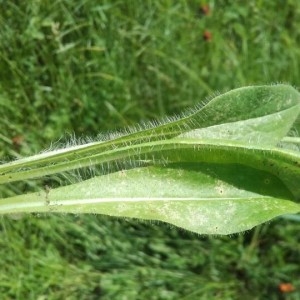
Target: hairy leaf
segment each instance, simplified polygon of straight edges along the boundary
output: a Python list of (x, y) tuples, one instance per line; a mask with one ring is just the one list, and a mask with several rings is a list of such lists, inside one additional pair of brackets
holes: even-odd
[(164, 221), (201, 234), (228, 234), (242, 231), (283, 214), (300, 212), (300, 163), (299, 140), (297, 133), (300, 110), (300, 100), (299, 93), (291, 87), (286, 85), (275, 86), (256, 86), (237, 89), (218, 96), (197, 107), (186, 112), (179, 116), (128, 129), (122, 133), (109, 136), (100, 141), (44, 153), (0, 166), (0, 183), (37, 178), (80, 168), (94, 167), (105, 168), (106, 172), (87, 180), (54, 189), (26, 195), (22, 195), (0, 200), (0, 213), (31, 212), (52, 212), (97, 213), (115, 216)]

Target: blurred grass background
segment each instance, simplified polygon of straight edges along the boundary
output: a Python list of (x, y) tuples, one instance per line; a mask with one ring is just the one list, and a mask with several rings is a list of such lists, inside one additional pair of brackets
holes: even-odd
[[(0, 160), (5, 161), (42, 151), (66, 134), (74, 134), (78, 137), (95, 136), (99, 133), (174, 113), (197, 103), (216, 91), (224, 91), (245, 85), (284, 82), (300, 87), (300, 5), (297, 0), (275, 1), (225, 1), (114, 0), (10, 1), (0, 0)], [(226, 237), (199, 236), (161, 223), (152, 223), (90, 215), (28, 215), (18, 219), (0, 218), (0, 299), (251, 299), (300, 299), (300, 246), (299, 223), (283, 219), (279, 219), (243, 234)], [(0, 196), (19, 192), (20, 186), (15, 184), (10, 191), (1, 186)], [(285, 294), (278, 287), (283, 283), (291, 283), (296, 290)]]

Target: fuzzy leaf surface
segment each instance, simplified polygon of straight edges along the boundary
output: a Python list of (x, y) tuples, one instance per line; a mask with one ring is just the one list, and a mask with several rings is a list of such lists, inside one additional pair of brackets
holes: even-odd
[(48, 191), (12, 197), (0, 200), (0, 213), (31, 212), (53, 212), (96, 213), (124, 217), (163, 221), (188, 230), (202, 234), (228, 234), (246, 230), (280, 215), (300, 212), (300, 153), (297, 145), (299, 138), (291, 135), (291, 131), (296, 132), (300, 113), (300, 94), (292, 87), (285, 85), (240, 88), (216, 97), (202, 106), (183, 114), (178, 118), (171, 118), (160, 123), (140, 127), (138, 131), (131, 130), (106, 140), (41, 154), (0, 166), (0, 183), (29, 179), (96, 165), (112, 164), (114, 167), (106, 174)]

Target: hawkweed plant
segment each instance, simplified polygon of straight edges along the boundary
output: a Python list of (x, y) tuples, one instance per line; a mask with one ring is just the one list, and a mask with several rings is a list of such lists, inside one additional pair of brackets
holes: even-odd
[(286, 214), (297, 214), (300, 210), (300, 138), (296, 135), (300, 130), (300, 93), (291, 86), (281, 84), (268, 86), (251, 86), (236, 89), (207, 100), (195, 107), (186, 111), (179, 115), (139, 125), (117, 133), (104, 135), (96, 141), (90, 141), (79, 145), (74, 143), (61, 148), (2, 164), (0, 168), (0, 184), (9, 186), (14, 182), (20, 181), (33, 183), (58, 178), (54, 186), (43, 184), (40, 190), (28, 193), (0, 199), (0, 214), (7, 214), (41, 212), (72, 213), (91, 213), (148, 220), (159, 220), (201, 234), (229, 234), (244, 231), (278, 216)]

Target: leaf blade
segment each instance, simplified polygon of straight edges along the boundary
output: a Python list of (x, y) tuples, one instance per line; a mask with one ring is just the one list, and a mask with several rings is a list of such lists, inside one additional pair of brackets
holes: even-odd
[[(300, 212), (300, 205), (291, 201), (292, 195), (280, 180), (269, 173), (238, 165), (221, 166), (214, 164), (179, 164), (168, 165), (168, 167), (151, 167), (139, 168), (97, 177), (74, 185), (51, 190), (48, 195), (42, 193), (38, 193), (6, 199), (5, 204), (1, 199), (0, 206), (0, 213), (12, 212), (23, 211), (26, 205), (29, 211), (85, 213), (98, 213), (114, 216), (163, 221), (200, 234), (228, 234), (243, 231), (283, 214)], [(236, 178), (236, 174), (244, 175)], [(46, 203), (46, 199), (50, 201), (50, 205)]]
[[(113, 149), (125, 148), (125, 156), (129, 157), (126, 149), (128, 145), (135, 145), (162, 140), (168, 140), (186, 132), (196, 129), (219, 125), (225, 123), (235, 122), (248, 119), (261, 117), (290, 109), (289, 115), (290, 119), (284, 118), (286, 124), (281, 128), (290, 128), (300, 112), (300, 94), (293, 87), (286, 85), (278, 85), (274, 86), (253, 86), (236, 89), (216, 97), (211, 100), (205, 105), (194, 109), (181, 115), (179, 119), (170, 118), (160, 123), (141, 127), (139, 131), (130, 130), (125, 134), (117, 135), (111, 140), (96, 142), (53, 151), (41, 154), (6, 164), (0, 165), (0, 183), (9, 182), (16, 180), (23, 176), (11, 176), (11, 174), (16, 173), (23, 169), (29, 169), (25, 179), (36, 178), (40, 172), (40, 176), (44, 176), (77, 168), (82, 167), (95, 163), (99, 163), (99, 159), (94, 161), (89, 157), (96, 157), (95, 153), (102, 153), (109, 152)], [(281, 136), (284, 132), (285, 131), (281, 131)], [(276, 137), (273, 133), (272, 138)]]

